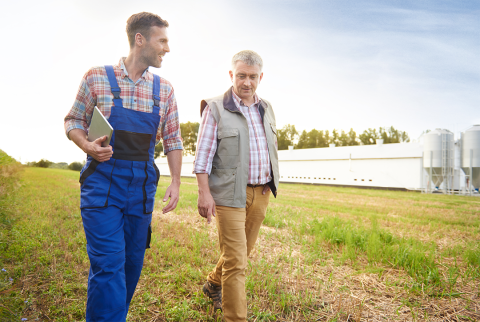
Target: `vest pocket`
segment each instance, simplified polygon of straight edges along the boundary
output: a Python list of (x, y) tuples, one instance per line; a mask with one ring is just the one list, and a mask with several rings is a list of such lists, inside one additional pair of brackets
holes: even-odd
[(229, 129), (225, 130), (218, 130), (218, 141), (217, 154), (221, 156), (235, 156), (239, 154), (239, 136), (238, 129)]
[(235, 188), (236, 176), (236, 168), (230, 169), (219, 169), (213, 168), (209, 178), (209, 183), (211, 194), (215, 201), (220, 200), (226, 200), (230, 201), (234, 199)]

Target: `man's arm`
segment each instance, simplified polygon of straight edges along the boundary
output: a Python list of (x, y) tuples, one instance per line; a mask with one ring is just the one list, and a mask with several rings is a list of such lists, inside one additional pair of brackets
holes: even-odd
[(197, 205), (199, 214), (203, 217), (207, 219), (207, 223), (211, 223), (211, 215), (215, 216), (215, 203), (210, 191), (208, 183), (208, 176), (211, 170), (213, 158), (217, 147), (217, 125), (215, 120), (208, 105), (207, 105), (202, 114), (202, 118), (199, 130), (196, 152), (196, 157), (194, 165), (194, 173), (196, 174), (197, 178), (199, 193)]
[(102, 142), (106, 140), (107, 136), (101, 137), (92, 142), (87, 141), (87, 136), (84, 130), (78, 129), (72, 129), (68, 134), (71, 140), (86, 153), (91, 156), (96, 160), (100, 162), (108, 161), (112, 157), (113, 153), (112, 148), (110, 145), (106, 147), (101, 146)]
[(100, 162), (108, 161), (113, 156), (112, 147), (110, 146), (102, 148), (101, 143), (106, 140), (106, 136), (99, 138), (93, 142), (88, 142), (86, 133), (88, 126), (87, 119), (87, 115), (91, 116), (96, 103), (96, 95), (94, 90), (94, 86), (90, 86), (92, 82), (92, 78), (98, 71), (98, 69), (94, 68), (88, 71), (82, 78), (74, 103), (64, 120), (65, 133), (69, 139), (74, 141), (74, 143), (86, 153), (91, 156), (96, 160)]
[(197, 178), (199, 195), (197, 204), (199, 213), (202, 217), (207, 218), (208, 225), (211, 221), (212, 214), (215, 218), (215, 202), (210, 192), (208, 181), (208, 174), (204, 173), (196, 173)]
[(171, 183), (167, 189), (164, 196), (163, 201), (166, 202), (170, 197), (170, 200), (166, 207), (161, 210), (164, 214), (176, 208), (179, 198), (179, 191), (181, 180), (180, 178), (182, 162), (182, 150), (177, 149), (170, 151), (167, 155), (167, 159), (170, 171), (171, 179)]
[(170, 83), (167, 83), (170, 91), (167, 101), (167, 109), (160, 125), (157, 131), (157, 142), (162, 138), (163, 142), (164, 152), (167, 158), (171, 176), (171, 183), (165, 193), (163, 200), (165, 202), (170, 198), (169, 204), (161, 210), (164, 214), (175, 209), (179, 200), (180, 178), (182, 162), (182, 157), (183, 147), (178, 114), (178, 110), (173, 88), (172, 88)]

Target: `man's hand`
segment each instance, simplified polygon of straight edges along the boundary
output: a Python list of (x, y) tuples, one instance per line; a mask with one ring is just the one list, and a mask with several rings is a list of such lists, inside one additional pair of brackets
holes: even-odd
[(104, 142), (107, 138), (107, 136), (103, 136), (95, 140), (96, 141), (86, 143), (84, 147), (84, 151), (89, 155), (93, 157), (96, 160), (100, 162), (108, 161), (112, 156), (113, 154), (112, 146), (102, 147), (102, 142)]
[(113, 153), (112, 146), (102, 147), (102, 143), (107, 139), (107, 136), (103, 136), (92, 142), (87, 141), (87, 136), (84, 130), (80, 129), (72, 129), (68, 134), (69, 138), (79, 147), (86, 153), (91, 156), (96, 160), (100, 162), (108, 161), (112, 157)]
[(215, 217), (215, 202), (211, 194), (208, 183), (208, 174), (204, 173), (196, 173), (197, 178), (198, 188), (199, 189), (197, 205), (199, 213), (202, 217), (207, 218), (207, 223), (210, 224), (212, 220), (212, 216)]
[(265, 195), (265, 194), (270, 192), (271, 190), (269, 186), (267, 185), (269, 184), (265, 184), (264, 187), (262, 194)]
[(167, 213), (175, 209), (179, 200), (179, 184), (173, 183), (167, 188), (164, 198), (163, 197), (163, 202), (166, 202), (170, 197), (170, 200), (166, 207), (165, 206), (162, 210), (163, 214)]
[(210, 224), (212, 220), (212, 216), (215, 217), (215, 202), (210, 192), (202, 191), (204, 192), (199, 192), (198, 202), (197, 203), (198, 211), (201, 216), (205, 218), (207, 218), (207, 223)]
[(179, 198), (179, 190), (181, 182), (180, 178), (182, 161), (182, 150), (173, 150), (167, 153), (167, 159), (169, 167), (172, 180), (170, 185), (167, 189), (164, 196), (163, 201), (166, 202), (170, 197), (170, 200), (166, 207), (161, 210), (164, 214), (175, 209), (177, 205)]

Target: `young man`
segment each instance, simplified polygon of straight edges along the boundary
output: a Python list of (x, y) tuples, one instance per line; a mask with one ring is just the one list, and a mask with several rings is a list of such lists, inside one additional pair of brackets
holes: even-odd
[[(175, 209), (179, 198), (180, 174), (182, 158), (182, 143), (179, 124), (177, 106), (172, 85), (166, 80), (148, 71), (149, 66), (160, 67), (165, 54), (170, 51), (166, 34), (168, 22), (153, 13), (142, 12), (131, 16), (127, 21), (127, 32), (130, 48), (129, 56), (121, 59), (117, 65), (91, 68), (83, 77), (73, 106), (65, 118), (65, 130), (68, 137), (87, 154), (87, 161), (80, 175), (81, 191), (80, 208), (87, 241), (87, 252), (91, 263), (88, 281), (86, 321), (125, 321), (131, 300), (141, 273), (145, 251), (149, 247), (154, 199), (160, 174), (154, 162), (154, 145), (163, 139), (164, 152), (168, 160), (172, 181), (165, 194), (164, 201), (170, 198), (168, 205), (162, 209), (164, 213)], [(109, 145), (102, 148), (103, 137), (91, 142), (86, 139), (95, 105), (115, 129)]]
[(221, 256), (215, 268), (209, 275), (202, 291), (213, 300), (215, 309), (222, 309), (222, 301), (225, 321), (246, 321), (247, 311), (245, 288), (245, 270), (247, 263), (247, 258), (254, 246), (268, 206), (270, 191), (276, 196), (279, 178), (275, 116), (271, 104), (254, 93), (263, 76), (262, 69), (263, 63), (261, 57), (253, 51), (241, 51), (232, 58), (232, 68), (229, 72), (233, 85), (225, 94), (201, 102), (202, 121), (200, 126), (194, 170), (196, 174), (199, 188), (198, 212), (210, 222), (212, 215), (216, 217), (220, 244)]

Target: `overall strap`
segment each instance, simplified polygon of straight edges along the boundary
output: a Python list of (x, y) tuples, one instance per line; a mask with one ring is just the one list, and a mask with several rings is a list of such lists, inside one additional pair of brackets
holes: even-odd
[(159, 106), (160, 102), (160, 77), (158, 76), (159, 75), (153, 74), (154, 78), (153, 83), (153, 103), (154, 101), (153, 109), (152, 113), (157, 114), (159, 114), (160, 108)]
[(110, 65), (105, 65), (105, 70), (106, 70), (111, 89), (112, 95), (114, 96), (113, 101), (115, 107), (123, 107), (123, 103), (121, 98), (120, 97), (120, 93), (121, 91), (116, 79), (113, 67)]

